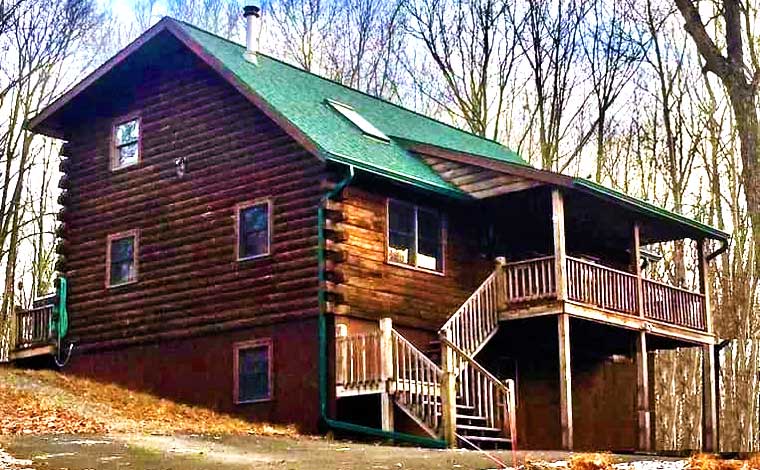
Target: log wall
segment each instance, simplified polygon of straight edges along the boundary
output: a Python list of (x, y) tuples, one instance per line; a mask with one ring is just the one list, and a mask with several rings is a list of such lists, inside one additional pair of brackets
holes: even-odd
[[(472, 293), (493, 269), (493, 261), (481, 255), (478, 249), (478, 221), (466, 210), (450, 203), (445, 204), (432, 199), (425, 199), (395, 190), (393, 186), (381, 186), (358, 182), (346, 188), (342, 202), (342, 221), (339, 225), (343, 239), (340, 245), (345, 255), (339, 267), (342, 277), (343, 302), (347, 305), (349, 314), (353, 317), (377, 320), (383, 317), (392, 317), (395, 327), (408, 327), (435, 332)], [(442, 211), (446, 219), (444, 258), (444, 273), (441, 275), (407, 267), (390, 264), (386, 261), (387, 232), (386, 219), (388, 196)]]
[[(95, 118), (81, 123), (69, 136), (65, 202), (63, 239), (64, 273), (69, 279), (70, 337), (81, 351), (184, 338), (318, 314), (317, 275), (317, 212), (325, 171), (324, 166), (205, 65), (196, 61), (183, 70), (170, 67), (148, 70), (127, 106), (112, 110), (105, 102)], [(271, 256), (247, 261), (236, 261), (235, 204), (267, 197), (273, 202), (273, 233)], [(133, 285), (105, 288), (107, 235), (133, 229), (139, 230), (139, 281)], [(115, 171), (109, 171), (109, 140), (114, 117), (139, 112), (142, 128), (142, 153), (140, 164)], [(187, 158), (187, 174), (182, 178), (177, 177), (174, 160), (179, 157)]]

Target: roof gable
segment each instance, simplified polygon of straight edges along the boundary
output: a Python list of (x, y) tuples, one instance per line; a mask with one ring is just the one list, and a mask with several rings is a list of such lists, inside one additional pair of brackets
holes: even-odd
[[(172, 34), (307, 149), (322, 159), (355, 166), (359, 169), (427, 189), (463, 198), (482, 198), (543, 184), (576, 188), (602, 198), (610, 199), (628, 208), (684, 225), (714, 238), (725, 239), (727, 234), (679, 215), (609, 189), (579, 179), (532, 168), (518, 155), (501, 144), (475, 135), (386, 101), (347, 87), (262, 54), (254, 65), (244, 58), (245, 47), (184, 23), (165, 17), (141, 36), (30, 121), (28, 126), (31, 131), (60, 137), (61, 110), (140, 49), (166, 31)], [(457, 178), (446, 163), (439, 160), (421, 157), (431, 149), (446, 153), (463, 155), (489, 170)], [(390, 139), (386, 141), (370, 137), (331, 105), (329, 101), (336, 101), (349, 106)], [(492, 176), (499, 184), (495, 186), (487, 178)], [(505, 172), (519, 178), (504, 178)]]

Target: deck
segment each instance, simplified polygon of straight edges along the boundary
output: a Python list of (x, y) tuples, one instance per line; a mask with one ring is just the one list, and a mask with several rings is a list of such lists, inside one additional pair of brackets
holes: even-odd
[[(595, 262), (575, 257), (566, 257), (563, 266), (559, 266), (554, 255), (504, 264), (504, 285), (506, 300), (501, 316), (501, 320), (511, 320), (542, 315), (565, 313), (581, 318), (602, 322), (626, 328), (648, 331), (652, 333), (695, 342), (709, 343), (714, 340), (708, 329), (706, 298), (703, 294), (644, 278), (640, 275), (611, 268)], [(565, 277), (566, 286), (558, 290), (557, 273)]]
[(46, 302), (29, 309), (16, 309), (13, 314), (12, 335), (14, 343), (10, 353), (10, 360), (16, 360), (25, 359), (37, 356), (53, 354), (55, 349), (52, 324), (53, 316), (53, 307), (52, 302)]

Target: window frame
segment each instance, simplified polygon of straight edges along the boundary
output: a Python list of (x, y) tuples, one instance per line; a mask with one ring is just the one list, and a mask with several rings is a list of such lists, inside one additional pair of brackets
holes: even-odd
[[(139, 280), (139, 258), (140, 234), (138, 229), (133, 229), (125, 231), (110, 234), (107, 236), (106, 249), (106, 268), (105, 287), (108, 289), (121, 287), (137, 283)], [(114, 241), (130, 237), (134, 237), (134, 242), (133, 251), (134, 279), (116, 284), (111, 284), (111, 246)]]
[[(143, 124), (141, 115), (136, 112), (117, 117), (111, 123), (109, 143), (109, 169), (113, 172), (138, 165), (142, 162), (143, 148)], [(118, 148), (116, 141), (116, 130), (118, 126), (125, 124), (132, 121), (137, 121), (138, 127), (137, 150), (137, 158), (135, 162), (121, 165), (118, 165)]]
[[(390, 197), (386, 199), (385, 235), (386, 237), (385, 244), (385, 258), (387, 264), (404, 268), (441, 276), (446, 276), (447, 233), (447, 217), (442, 211), (426, 206), (408, 202)], [(415, 264), (407, 264), (390, 259), (390, 207), (391, 203), (412, 208), (414, 215), (413, 237)], [(441, 225), (440, 230), (440, 246), (441, 266), (440, 270), (434, 270), (418, 266), (416, 261), (418, 252), (419, 244), (418, 215), (420, 210), (436, 214), (439, 216)]]
[[(273, 225), (273, 202), (271, 198), (268, 197), (242, 202), (235, 205), (234, 219), (235, 229), (235, 259), (239, 262), (269, 257), (272, 253)], [(254, 255), (246, 256), (242, 257), (240, 247), (241, 236), (240, 225), (240, 218), (242, 211), (261, 204), (267, 204), (267, 248), (266, 252)]]
[[(273, 342), (271, 337), (257, 339), (233, 343), (233, 401), (235, 405), (266, 402), (274, 400), (274, 381), (273, 358)], [(259, 348), (262, 347), (267, 347), (267, 396), (260, 398), (249, 400), (240, 400), (240, 393), (239, 354), (241, 350)]]

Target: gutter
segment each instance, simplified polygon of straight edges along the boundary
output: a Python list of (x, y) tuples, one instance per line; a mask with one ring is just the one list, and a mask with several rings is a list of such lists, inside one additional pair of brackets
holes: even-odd
[(348, 175), (324, 195), (318, 207), (318, 273), (319, 283), (318, 294), (319, 304), (318, 327), (318, 350), (319, 398), (320, 424), (329, 429), (346, 431), (386, 439), (406, 442), (420, 446), (436, 448), (446, 448), (446, 441), (374, 428), (337, 420), (329, 418), (327, 413), (328, 389), (328, 349), (326, 315), (326, 295), (324, 284), (326, 280), (325, 271), (325, 208), (327, 201), (337, 196), (351, 183), (355, 176), (355, 169), (353, 165), (348, 165)]

